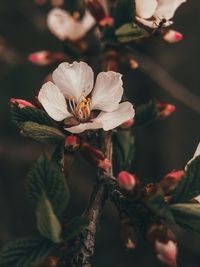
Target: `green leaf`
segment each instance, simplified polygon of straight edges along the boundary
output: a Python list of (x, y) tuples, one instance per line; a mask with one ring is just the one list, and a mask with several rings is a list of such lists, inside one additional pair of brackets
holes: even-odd
[(71, 239), (78, 235), (78, 234), (86, 228), (89, 223), (88, 219), (84, 217), (76, 217), (74, 218), (73, 218), (67, 227), (64, 234), (66, 240), (70, 240)]
[(36, 206), (44, 192), (49, 199), (53, 207), (53, 209), (58, 217), (65, 209), (68, 203), (69, 197), (69, 191), (66, 182), (65, 178), (58, 165), (47, 158), (47, 156), (43, 155), (38, 160), (28, 175), (27, 184), (28, 193), (32, 200), (34, 205)]
[(186, 229), (189, 230), (199, 233), (200, 233), (200, 204), (198, 203), (192, 204), (194, 203), (184, 203), (182, 204), (175, 204), (170, 206), (170, 208), (172, 212), (174, 217), (177, 224)]
[(164, 199), (164, 194), (161, 188), (159, 187), (157, 187), (154, 193), (146, 200), (146, 204), (153, 213), (159, 217), (160, 217), (166, 220), (167, 222), (172, 223), (174, 222), (174, 219), (168, 205), (166, 203)]
[(41, 238), (26, 238), (17, 240), (9, 244), (0, 252), (0, 266), (3, 267), (29, 267), (36, 262), (40, 263), (41, 262), (52, 252), (55, 247), (55, 244), (48, 240), (46, 240), (40, 237)]
[(151, 123), (159, 117), (159, 113), (158, 109), (156, 105), (156, 101), (151, 101), (147, 104), (145, 104), (140, 106), (136, 108), (136, 114), (134, 118), (134, 126), (146, 125)]
[(21, 127), (21, 133), (26, 136), (32, 138), (37, 141), (43, 142), (44, 143), (57, 144), (62, 141), (64, 140), (65, 136), (60, 130), (52, 127), (47, 126), (32, 122), (25, 122), (27, 123), (23, 123)]
[(52, 206), (51, 203), (45, 193), (40, 197), (36, 209), (37, 227), (42, 236), (46, 237), (46, 238), (51, 240), (52, 242), (57, 243), (61, 242), (61, 237), (62, 229), (59, 221), (55, 214)]
[(200, 193), (200, 156), (197, 156), (187, 167), (187, 171), (186, 169), (185, 175), (179, 183), (176, 189), (173, 193), (172, 196), (171, 203), (186, 202), (199, 195)]
[(116, 156), (118, 167), (120, 170), (120, 171), (124, 170), (129, 171), (132, 162), (134, 157), (135, 152), (135, 148), (134, 137), (131, 131), (123, 130), (119, 130), (118, 132), (114, 134), (113, 138), (114, 146), (114, 153)]
[(12, 120), (13, 122), (17, 127), (21, 127), (22, 124), (29, 121), (49, 126), (53, 126), (53, 121), (48, 115), (45, 111), (42, 110), (37, 108), (27, 107), (21, 108), (14, 104), (12, 104), (10, 108)]
[(135, 4), (134, 0), (117, 0), (117, 2), (115, 12), (115, 23), (117, 28), (118, 28), (124, 24), (126, 23), (130, 23), (134, 22), (135, 18)]
[(148, 32), (143, 29), (136, 24), (134, 23), (126, 23), (116, 30), (115, 33), (117, 36), (119, 42), (124, 43), (128, 43), (145, 37), (149, 35)]

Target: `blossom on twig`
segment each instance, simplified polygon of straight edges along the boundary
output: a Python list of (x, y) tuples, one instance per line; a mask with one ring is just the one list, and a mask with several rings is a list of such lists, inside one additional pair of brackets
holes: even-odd
[(180, 5), (185, 2), (187, 1), (185, 0), (151, 0), (145, 1), (147, 0), (136, 0), (136, 17), (137, 21), (145, 26), (156, 29), (163, 18), (165, 20), (162, 26), (167, 27), (174, 23), (170, 20), (174, 16), (175, 12)]
[[(113, 129), (117, 127), (129, 119), (134, 117), (135, 112), (131, 103), (129, 102), (120, 103), (123, 92), (121, 74), (111, 71), (99, 73), (93, 90), (94, 79), (94, 75), (93, 71), (89, 65), (83, 62), (70, 64), (65, 62), (59, 65), (52, 75), (54, 83), (48, 82), (43, 85), (39, 93), (38, 98), (39, 100), (50, 117), (57, 121), (64, 121), (65, 124), (71, 127), (65, 127), (65, 130), (74, 133), (80, 133), (86, 130), (97, 129), (103, 128), (106, 131)], [(87, 97), (90, 95), (91, 93), (91, 97)]]

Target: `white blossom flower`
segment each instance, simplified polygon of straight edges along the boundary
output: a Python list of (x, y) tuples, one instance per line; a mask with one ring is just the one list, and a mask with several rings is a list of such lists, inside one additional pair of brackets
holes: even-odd
[(91, 14), (87, 11), (86, 10), (85, 14), (81, 20), (78, 20), (75, 18), (68, 12), (60, 8), (54, 8), (48, 13), (47, 20), (47, 25), (50, 31), (58, 38), (63, 41), (69, 39), (67, 40), (76, 41), (82, 39), (95, 24), (95, 21)]
[(166, 21), (167, 22), (163, 23), (163, 27), (167, 27), (171, 25), (173, 22), (169, 20), (174, 16), (176, 9), (183, 3), (187, 1), (185, 0), (136, 0), (136, 17), (137, 21), (148, 27), (153, 28), (157, 28), (162, 19), (165, 19)]
[(41, 103), (48, 114), (52, 118), (56, 121), (66, 120), (64, 122), (73, 121), (73, 126), (69, 123), (70, 127), (65, 127), (66, 130), (72, 133), (80, 133), (86, 130), (103, 128), (106, 131), (113, 129), (120, 125), (129, 119), (134, 117), (135, 113), (132, 104), (128, 102), (120, 103), (123, 92), (121, 74), (111, 71), (98, 73), (95, 86), (94, 85), (94, 75), (93, 71), (89, 65), (83, 62), (70, 64), (65, 62), (59, 65), (57, 69), (53, 73), (53, 82), (48, 82), (43, 85), (39, 93), (38, 98)]

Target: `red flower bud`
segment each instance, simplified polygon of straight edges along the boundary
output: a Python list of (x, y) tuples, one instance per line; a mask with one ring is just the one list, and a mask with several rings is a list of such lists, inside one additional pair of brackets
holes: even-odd
[(80, 142), (77, 136), (73, 135), (70, 135), (66, 137), (65, 140), (65, 148), (71, 149), (73, 150), (77, 149), (80, 145)]
[(179, 182), (180, 182), (184, 175), (184, 171), (183, 170), (179, 170), (177, 171), (173, 171), (168, 174), (164, 177), (160, 183), (160, 185), (165, 193), (165, 194), (169, 194), (171, 192), (175, 190)]
[(112, 25), (114, 21), (112, 20), (114, 19), (109, 16), (107, 14), (103, 19), (99, 21), (99, 24), (101, 27), (110, 26)]
[(123, 123), (120, 127), (123, 129), (129, 129), (134, 123), (134, 119), (132, 118)]
[(25, 100), (12, 98), (11, 97), (10, 102), (13, 104), (17, 104), (18, 106), (18, 107), (22, 108), (26, 107), (30, 107), (35, 108), (35, 107), (32, 103)]
[(65, 55), (59, 52), (42, 51), (38, 51), (38, 52), (33, 53), (28, 56), (28, 60), (33, 63), (38, 65), (43, 66), (51, 64), (56, 62), (60, 62), (64, 60), (65, 60)]
[(171, 115), (176, 109), (177, 108), (173, 105), (159, 102), (157, 103), (157, 107), (159, 111), (159, 117), (161, 118), (165, 118)]
[(163, 243), (157, 240), (155, 243), (155, 250), (157, 254), (157, 257), (160, 261), (169, 265), (169, 267), (176, 267), (177, 249), (177, 244), (170, 240), (166, 243)]
[(112, 164), (110, 160), (106, 158), (103, 152), (98, 149), (97, 149), (93, 147), (90, 144), (84, 143), (81, 146), (81, 152), (89, 161), (105, 171), (107, 171), (111, 168)]
[(183, 37), (182, 33), (178, 32), (174, 30), (169, 30), (168, 32), (163, 35), (163, 40), (164, 40), (169, 43), (175, 43), (180, 41), (184, 38)]
[(121, 188), (126, 190), (128, 191), (132, 191), (136, 185), (137, 183), (137, 178), (133, 175), (125, 171), (121, 171), (118, 175), (117, 179), (118, 183)]

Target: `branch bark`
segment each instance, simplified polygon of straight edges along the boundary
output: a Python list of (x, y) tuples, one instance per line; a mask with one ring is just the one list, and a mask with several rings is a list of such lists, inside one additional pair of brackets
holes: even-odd
[[(104, 176), (99, 170), (98, 179), (93, 189), (88, 206), (86, 210), (84, 215), (89, 219), (89, 224), (87, 228), (79, 234), (79, 235), (73, 242), (72, 246), (73, 248), (70, 254), (70, 261), (66, 265), (66, 267), (91, 267), (91, 264), (94, 253), (95, 245), (95, 238), (99, 222), (104, 206), (105, 202), (107, 198), (107, 191), (105, 185), (105, 181)], [(112, 132), (102, 132), (102, 140), (101, 149), (105, 154), (108, 159), (112, 161)], [(108, 176), (112, 176), (112, 167), (107, 173)]]

